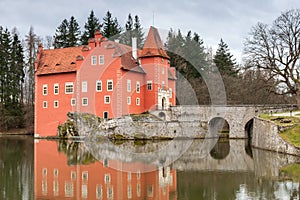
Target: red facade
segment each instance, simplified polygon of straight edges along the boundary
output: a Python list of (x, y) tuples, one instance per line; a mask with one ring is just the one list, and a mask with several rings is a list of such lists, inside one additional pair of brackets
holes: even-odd
[(114, 118), (129, 114), (135, 114), (142, 113), (149, 110), (166, 109), (171, 105), (175, 105), (175, 78), (175, 69), (169, 65), (169, 58), (164, 48), (157, 29), (151, 26), (144, 45), (141, 50), (111, 41), (105, 38), (98, 32), (95, 33), (95, 38), (91, 38), (86, 46), (44, 50), (41, 46), (37, 57), (36, 65), (35, 108), (35, 132), (36, 136), (52, 136), (57, 134), (57, 126), (66, 120), (68, 112), (73, 111), (93, 113), (102, 118)]

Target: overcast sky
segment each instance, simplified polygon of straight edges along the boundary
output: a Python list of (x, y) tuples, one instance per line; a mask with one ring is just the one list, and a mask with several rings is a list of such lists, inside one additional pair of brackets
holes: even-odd
[(111, 11), (114, 17), (117, 17), (120, 24), (124, 26), (129, 13), (139, 16), (143, 27), (148, 29), (153, 23), (153, 12), (154, 14), (154, 26), (161, 30), (180, 29), (185, 35), (189, 29), (199, 34), (204, 42), (205, 46), (213, 47), (214, 52), (221, 38), (228, 44), (232, 54), (240, 61), (243, 48), (243, 43), (251, 29), (257, 22), (261, 22), (269, 24), (283, 12), (295, 8), (300, 8), (300, 0), (198, 0), (152, 0), (148, 1), (138, 0), (13, 0), (0, 0), (0, 26), (6, 27), (10, 30), (16, 26), (22, 37), (28, 33), (30, 26), (33, 26), (36, 34), (42, 36), (50, 35), (53, 36), (57, 27), (59, 26), (63, 19), (70, 19), (71, 16), (75, 16), (82, 29), (92, 9), (101, 21), (108, 9)]

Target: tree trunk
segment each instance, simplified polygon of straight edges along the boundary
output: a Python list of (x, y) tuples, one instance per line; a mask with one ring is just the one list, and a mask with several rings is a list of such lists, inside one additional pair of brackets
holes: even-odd
[(297, 84), (296, 101), (297, 99), (297, 109), (300, 109), (300, 83), (299, 82), (295, 84)]

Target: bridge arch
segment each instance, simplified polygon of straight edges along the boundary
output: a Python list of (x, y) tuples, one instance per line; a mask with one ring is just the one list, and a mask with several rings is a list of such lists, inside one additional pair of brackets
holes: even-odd
[(245, 144), (245, 150), (247, 154), (248, 155), (252, 158), (253, 157), (252, 148), (252, 140), (253, 130), (254, 118), (251, 119), (247, 122), (246, 122), (244, 130), (245, 130), (245, 139), (246, 137)]
[(230, 127), (230, 126), (227, 120), (221, 117), (213, 117), (209, 122), (209, 130), (210, 134), (219, 135), (217, 136), (224, 137), (229, 137)]

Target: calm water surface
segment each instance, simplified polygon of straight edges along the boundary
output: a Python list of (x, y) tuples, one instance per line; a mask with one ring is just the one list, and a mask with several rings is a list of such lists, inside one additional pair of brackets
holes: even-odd
[(109, 141), (92, 139), (84, 141), (57, 141), (37, 140), (33, 142), (30, 138), (2, 137), (0, 141), (1, 154), (0, 159), (1, 175), (0, 199), (132, 199), (157, 199), (161, 200), (218, 199), (300, 199), (300, 181), (281, 172), (281, 167), (300, 162), (300, 158), (254, 149), (247, 148), (245, 140), (223, 140), (216, 143), (212, 140), (181, 140), (151, 143), (141, 142), (115, 142), (114, 144)]
[(28, 136), (8, 136), (4, 137), (0, 137), (0, 200), (17, 200), (21, 199), (28, 200), (34, 199), (34, 183), (33, 185), (34, 170), (33, 166), (34, 166), (33, 160), (34, 152), (34, 147), (33, 138)]

